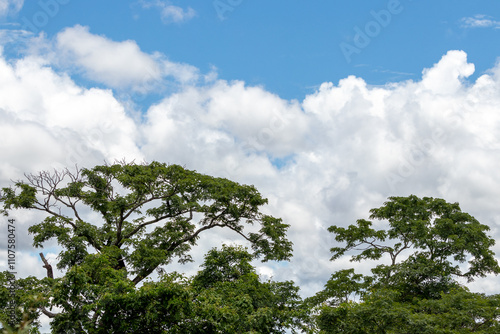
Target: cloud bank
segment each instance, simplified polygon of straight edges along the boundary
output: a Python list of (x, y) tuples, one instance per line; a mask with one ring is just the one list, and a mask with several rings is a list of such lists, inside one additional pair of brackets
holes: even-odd
[[(51, 46), (56, 50), (67, 50), (56, 54), (70, 65), (79, 67), (86, 75), (108, 86), (104, 88), (84, 87), (77, 84), (70, 70), (63, 70), (33, 54), (13, 59), (6, 56), (0, 57), (0, 128), (3, 138), (0, 142), (0, 185), (5, 186), (25, 173), (77, 164), (86, 167), (117, 159), (159, 161), (180, 164), (203, 173), (230, 178), (241, 183), (254, 184), (271, 202), (265, 210), (290, 224), (289, 237), (294, 242), (294, 259), (289, 263), (268, 263), (259, 266), (259, 271), (280, 280), (296, 280), (306, 297), (320, 290), (333, 270), (354, 266), (360, 271), (367, 270), (365, 264), (350, 263), (346, 257), (333, 263), (329, 261), (329, 249), (336, 244), (325, 228), (333, 224), (345, 226), (367, 216), (370, 208), (381, 206), (388, 196), (410, 195), (441, 197), (451, 202), (459, 202), (464, 210), (492, 228), (491, 234), (499, 238), (500, 157), (500, 65), (496, 65), (473, 81), (467, 79), (475, 72), (464, 51), (450, 51), (423, 71), (421, 80), (389, 83), (384, 86), (372, 87), (361, 78), (350, 76), (336, 83), (324, 82), (317, 91), (300, 101), (283, 99), (261, 87), (249, 86), (243, 82), (218, 80), (207, 84), (180, 84), (178, 91), (165, 96), (139, 113), (112, 89), (124, 83), (133, 88), (143, 86), (142, 67), (155, 67), (151, 80), (160, 80), (167, 70), (161, 67), (163, 55), (154, 56), (143, 53), (134, 41), (117, 42), (90, 33), (86, 28), (77, 26), (62, 31)], [(202, 237), (192, 256), (198, 261), (193, 267), (175, 267), (192, 273), (208, 248), (238, 239), (233, 234), (216, 231), (208, 238)], [(20, 275), (30, 275), (36, 258), (26, 234), (22, 252), (27, 259)], [(487, 293), (499, 293), (493, 278), (487, 278), (472, 287)], [(25, 227), (36, 222), (37, 216), (17, 217)], [(119, 52), (126, 60), (112, 61)]]

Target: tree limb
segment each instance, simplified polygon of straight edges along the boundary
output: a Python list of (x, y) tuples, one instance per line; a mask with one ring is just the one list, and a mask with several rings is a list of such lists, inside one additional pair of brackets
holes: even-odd
[(54, 278), (53, 274), (53, 270), (51, 265), (49, 263), (45, 258), (43, 254), (44, 253), (39, 253), (40, 256), (44, 264), (43, 269), (44, 267), (47, 271), (47, 277), (52, 279)]
[[(178, 213), (174, 215), (165, 215), (154, 219), (143, 223), (137, 226), (134, 230), (123, 237), (122, 240), (127, 239), (128, 239), (138, 232), (138, 231), (144, 227), (161, 221), (162, 220), (169, 218), (173, 218), (183, 214), (188, 213), (190, 212), (192, 216), (192, 211), (190, 208), (189, 210), (183, 211)], [(117, 244), (118, 246), (119, 242), (117, 239)]]
[[(172, 252), (173, 251), (180, 245), (196, 238), (202, 231), (210, 229), (216, 227), (224, 227), (227, 225), (223, 224), (209, 224), (211, 225), (207, 225), (200, 228), (192, 234), (189, 235), (175, 243), (170, 246), (167, 250), (168, 252)], [(135, 286), (150, 274), (157, 268), (155, 266), (154, 268), (150, 268), (137, 275), (132, 281)]]
[(39, 307), (43, 314), (44, 314), (50, 318), (55, 318), (58, 314), (48, 311), (45, 307), (41, 306)]

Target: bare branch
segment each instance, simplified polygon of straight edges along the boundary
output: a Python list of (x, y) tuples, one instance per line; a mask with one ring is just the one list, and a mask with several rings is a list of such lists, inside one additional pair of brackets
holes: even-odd
[(57, 213), (53, 211), (48, 208), (44, 207), (41, 203), (37, 202), (36, 204), (38, 204), (42, 207), (35, 207), (35, 206), (32, 208), (40, 211), (44, 211), (51, 214), (52, 215), (58, 217), (62, 219), (66, 222), (72, 226), (73, 230), (76, 230), (76, 225), (72, 222), (69, 219), (69, 218), (59, 213)]
[(47, 277), (52, 279), (54, 278), (53, 274), (53, 270), (51, 265), (50, 264), (45, 258), (43, 254), (44, 253), (39, 253), (40, 256), (44, 264), (43, 269), (44, 267), (47, 271)]
[[(43, 254), (44, 253), (39, 253), (40, 256), (44, 264), (44, 266), (43, 266), (47, 271), (47, 277), (53, 279), (53, 272), (52, 267), (48, 261), (45, 258)], [(42, 312), (43, 313), (50, 318), (53, 318), (57, 316), (57, 314), (49, 311), (44, 308), (46, 307), (41, 306), (40, 309)]]

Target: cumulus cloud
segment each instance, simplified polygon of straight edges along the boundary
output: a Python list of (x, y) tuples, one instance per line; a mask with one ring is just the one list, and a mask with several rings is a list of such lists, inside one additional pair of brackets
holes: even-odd
[[(463, 209), (490, 226), (495, 237), (500, 237), (498, 199), (500, 195), (500, 175), (496, 172), (500, 161), (500, 64), (474, 81), (467, 79), (475, 72), (464, 51), (451, 51), (423, 70), (421, 80), (390, 83), (384, 86), (372, 87), (361, 78), (351, 76), (334, 83), (325, 83), (301, 101), (286, 100), (259, 87), (248, 86), (244, 82), (216, 80), (201, 86), (186, 86), (148, 107), (141, 118), (135, 118), (111, 90), (81, 87), (72, 80), (70, 72), (55, 71), (49, 64), (33, 56), (7, 61), (0, 57), (0, 126), (3, 137), (1, 143), (0, 184), (6, 185), (26, 172), (77, 163), (88, 166), (119, 158), (176, 163), (201, 172), (255, 185), (269, 200), (266, 212), (282, 218), (290, 225), (289, 237), (294, 244), (294, 259), (289, 263), (267, 263), (259, 271), (278, 280), (294, 280), (301, 285), (303, 295), (310, 295), (320, 289), (334, 270), (354, 266), (361, 272), (368, 270), (367, 264), (352, 264), (345, 258), (332, 263), (328, 251), (336, 243), (326, 229), (332, 224), (345, 226), (368, 216), (370, 208), (381, 206), (388, 196), (408, 195), (433, 196), (460, 203)], [(72, 50), (82, 66), (112, 85), (116, 74), (131, 82), (138, 80), (141, 66), (158, 66), (151, 55), (143, 54), (134, 42), (116, 42), (90, 34), (85, 27), (73, 27), (59, 34), (57, 48)], [(218, 230), (201, 240), (193, 252), (194, 260), (201, 260), (208, 248), (239, 239), (229, 232)], [(126, 54), (131, 72), (118, 74), (124, 65), (101, 67), (93, 50), (96, 46), (104, 54), (121, 51)], [(489, 278), (481, 281), (488, 293), (498, 292)], [(80, 38), (80, 44), (72, 44), (71, 35)], [(177, 267), (191, 273), (198, 267)]]
[[(191, 88), (170, 97), (149, 109), (147, 113), (147, 122), (144, 126), (146, 142), (144, 149), (151, 154), (167, 157), (187, 156), (186, 148), (179, 147), (178, 141), (191, 143), (193, 159), (199, 159), (200, 154), (206, 155), (208, 164), (211, 156), (219, 153), (232, 152), (241, 156), (238, 160), (246, 156), (253, 157), (259, 154), (268, 154), (274, 157), (282, 157), (292, 154), (304, 144), (307, 120), (303, 116), (298, 103), (290, 103), (258, 87), (246, 87), (243, 82), (233, 82), (217, 81), (214, 85), (204, 88)], [(228, 161), (229, 166), (222, 166), (224, 170), (231, 169), (232, 164)], [(234, 156), (229, 154), (227, 159), (231, 160)], [(200, 129), (200, 124), (205, 124)]]
[(472, 17), (468, 17), (462, 18), (461, 23), (462, 23), (462, 27), (467, 28), (491, 28), (500, 29), (500, 21), (498, 21), (489, 16), (480, 14), (479, 14)]
[(331, 224), (345, 225), (354, 223), (357, 218), (367, 217), (369, 209), (381, 205), (388, 196), (416, 194), (420, 196), (433, 196), (460, 202), (465, 210), (485, 219), (488, 224), (499, 214), (492, 199), (500, 197), (500, 179), (494, 171), (500, 158), (491, 153), (499, 147), (500, 122), (497, 68), (470, 83), (466, 79), (473, 74), (474, 68), (463, 51), (450, 51), (431, 67), (422, 71), (422, 80), (393, 83), (383, 87), (371, 87), (362, 78), (348, 77), (337, 84), (325, 83), (313, 94), (306, 97), (301, 103), (283, 100), (259, 87), (246, 87), (244, 83), (219, 81), (207, 88), (192, 88), (169, 97), (149, 109), (143, 129), (145, 138), (144, 153), (164, 160), (177, 161), (202, 171), (257, 185), (270, 200), (271, 211), (291, 224), (290, 236), (295, 246), (295, 257), (289, 267), (275, 267), (274, 278), (285, 279), (294, 277), (309, 293), (335, 269), (347, 263), (330, 263), (328, 250), (335, 243), (325, 230)]
[(155, 8), (160, 10), (161, 19), (163, 23), (167, 24), (172, 23), (180, 23), (188, 21), (195, 17), (197, 15), (195, 10), (190, 7), (184, 9), (181, 7), (173, 5), (166, 1), (157, 0), (155, 1), (141, 1), (143, 8)]
[(0, 59), (0, 113), (2, 132), (5, 136), (1, 143), (4, 167), (11, 175), (15, 169), (19, 178), (24, 173), (56, 166), (72, 166), (76, 164), (98, 163), (106, 159), (141, 157), (136, 145), (137, 137), (137, 126), (125, 112), (123, 107), (113, 96), (110, 90), (88, 89), (79, 87), (67, 76), (58, 74), (38, 59), (29, 57), (10, 63)]
[(14, 14), (15, 14), (20, 11), (23, 6), (24, 2), (24, 0), (0, 0), (0, 17), (9, 15)]
[(102, 83), (114, 88), (132, 88), (136, 90), (149, 90), (160, 85), (165, 77), (170, 77), (180, 83), (186, 83), (196, 81), (198, 77), (198, 71), (195, 67), (185, 64), (171, 62), (159, 53), (149, 54), (142, 52), (136, 42), (130, 40), (119, 42), (113, 41), (103, 36), (91, 34), (89, 28), (77, 25), (66, 29), (59, 33), (56, 39), (57, 47), (62, 54), (64, 62), (75, 65), (83, 70), (85, 75), (92, 80)]
[(431, 90), (435, 94), (456, 94), (460, 89), (464, 87), (463, 83), (466, 78), (473, 74), (475, 70), (475, 65), (467, 63), (467, 56), (465, 52), (461, 51), (450, 51), (447, 55), (442, 58), (440, 62), (430, 69), (424, 70), (423, 74), (422, 83), (423, 88)]

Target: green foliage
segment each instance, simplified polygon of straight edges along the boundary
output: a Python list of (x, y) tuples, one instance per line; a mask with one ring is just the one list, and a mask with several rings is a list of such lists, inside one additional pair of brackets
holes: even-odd
[(433, 334), (500, 333), (500, 295), (486, 296), (482, 294), (472, 293), (464, 288), (456, 288), (447, 293), (442, 293), (440, 299), (416, 299), (412, 302), (402, 302), (398, 291), (383, 289), (375, 290), (371, 293), (360, 303), (349, 302), (341, 304), (336, 307), (323, 306), (317, 321), (322, 334), (356, 333), (375, 334), (381, 333), (406, 334)]
[(95, 328), (89, 329), (89, 333), (159, 333), (179, 333), (180, 325), (192, 317), (192, 294), (188, 283), (182, 276), (175, 274), (163, 275), (158, 282), (147, 282), (138, 289), (131, 289), (116, 284), (112, 291), (105, 293), (97, 303), (100, 313), (99, 320)]
[[(233, 231), (251, 244), (254, 253), (245, 257), (259, 257), (263, 260), (288, 260), (292, 253), (292, 244), (285, 236), (289, 226), (280, 219), (261, 213), (260, 208), (268, 202), (253, 186), (244, 185), (225, 179), (208, 176), (173, 165), (154, 162), (148, 164), (120, 163), (79, 170), (73, 173), (68, 170), (53, 173), (45, 172), (26, 176), (27, 180), (16, 182), (13, 187), (3, 189), (0, 198), (4, 214), (16, 209), (27, 209), (45, 212), (47, 216), (43, 221), (30, 227), (29, 231), (33, 236), (34, 246), (40, 247), (53, 238), (62, 247), (57, 267), (66, 272), (62, 278), (50, 278), (32, 283), (42, 292), (31, 319), (36, 319), (41, 311), (53, 318), (52, 327), (54, 333), (76, 333), (98, 331), (106, 321), (120, 332), (121, 325), (112, 321), (117, 303), (124, 307), (122, 315), (143, 332), (149, 326), (163, 330), (164, 323), (151, 318), (145, 323), (136, 315), (147, 311), (148, 300), (167, 300), (162, 316), (173, 310), (166, 319), (173, 319), (189, 311), (184, 306), (194, 287), (177, 284), (171, 279), (136, 287), (156, 270), (161, 271), (174, 260), (181, 262), (192, 261), (189, 252), (203, 232), (215, 228), (224, 228)], [(63, 310), (59, 313), (51, 313), (52, 306)], [(233, 275), (221, 270), (219, 276)], [(169, 296), (180, 301), (171, 303)], [(254, 226), (250, 232), (245, 227), (250, 225)], [(240, 268), (250, 272), (252, 267)], [(85, 217), (93, 217), (91, 222)]]
[(244, 248), (224, 246), (221, 251), (213, 249), (206, 255), (202, 270), (193, 278), (194, 298), (194, 316), (192, 322), (185, 323), (182, 332), (189, 333), (285, 333), (288, 328), (294, 333), (302, 327), (301, 323), (305, 320), (307, 311), (301, 307), (301, 299), (298, 294), (298, 288), (291, 282), (261, 282), (254, 269), (249, 262), (252, 258)]
[[(49, 290), (44, 286), (45, 280), (40, 281), (36, 278), (31, 276), (23, 279), (15, 279), (14, 275), (7, 271), (0, 272), (0, 306), (0, 323), (4, 328), (2, 334), (7, 333), (15, 333), (38, 334), (38, 329), (39, 325), (38, 318), (40, 313), (38, 306), (44, 304), (41, 302), (43, 295)], [(14, 294), (11, 290), (14, 285)], [(12, 314), (11, 310), (14, 310), (14, 314)]]
[[(138, 289), (128, 286), (119, 278), (108, 279), (106, 291), (100, 293), (100, 298), (94, 302), (93, 307), (99, 310), (97, 325), (83, 317), (77, 318), (74, 313), (56, 317), (52, 328), (57, 332), (77, 333), (73, 322), (78, 321), (88, 333), (179, 333), (285, 333), (287, 329), (296, 330), (305, 316), (305, 312), (300, 308), (301, 300), (298, 294), (298, 288), (290, 282), (262, 282), (249, 262), (252, 257), (244, 248), (224, 246), (221, 251), (214, 249), (207, 254), (202, 270), (192, 279), (188, 279), (176, 273), (165, 274), (156, 282), (147, 281)], [(214, 275), (207, 281), (206, 270), (214, 270)], [(75, 295), (73, 291), (65, 291), (71, 300)], [(238, 264), (239, 268), (233, 271), (232, 264)], [(82, 295), (84, 291), (78, 291), (78, 295)]]
[(4, 324), (3, 321), (0, 321), (0, 326), (1, 324), (2, 328), (0, 328), (0, 333), (3, 334), (38, 334), (39, 332), (37, 329), (30, 326), (30, 322), (26, 319), (28, 318), (26, 317), (18, 324), (17, 324), (13, 327), (9, 326), (8, 324)]
[(248, 275), (254, 272), (255, 268), (249, 263), (254, 257), (241, 247), (229, 247), (223, 244), (223, 250), (211, 249), (205, 256), (205, 261), (202, 266), (203, 270), (198, 273), (194, 279), (194, 285), (199, 287), (201, 289), (209, 288), (218, 283), (223, 282), (230, 282), (235, 281), (245, 275)]
[(458, 283), (457, 278), (465, 278), (470, 281), (477, 277), (500, 273), (500, 268), (491, 249), (495, 241), (487, 235), (488, 227), (480, 223), (472, 216), (462, 211), (457, 203), (448, 203), (441, 199), (410, 197), (392, 197), (380, 208), (372, 209), (370, 219), (387, 221), (388, 229), (374, 229), (372, 221), (361, 219), (346, 228), (332, 226), (329, 230), (335, 234), (335, 240), (346, 245), (332, 248), (333, 260), (352, 253), (351, 261), (376, 260), (389, 259), (390, 263), (374, 266), (371, 277), (355, 274), (353, 269), (343, 270), (332, 275), (324, 290), (307, 300), (307, 304), (315, 306), (316, 314), (312, 321), (322, 333), (497, 333), (500, 325), (498, 305), (500, 296), (486, 296), (469, 292)]
[(319, 292), (314, 296), (308, 299), (308, 303), (311, 305), (317, 305), (325, 303), (329, 305), (338, 305), (349, 302), (355, 295), (363, 295), (365, 291), (369, 288), (372, 281), (371, 277), (366, 277), (360, 274), (355, 274), (354, 269), (344, 269), (346, 270), (341, 270), (334, 273), (325, 285), (325, 289)]
[[(490, 227), (479, 223), (473, 216), (461, 211), (457, 203), (451, 204), (439, 199), (425, 197), (421, 199), (413, 195), (406, 197), (391, 197), (382, 207), (371, 210), (371, 219), (384, 220), (388, 222), (388, 229), (372, 229), (373, 222), (362, 219), (358, 220), (356, 225), (351, 225), (347, 228), (331, 226), (328, 231), (335, 233), (337, 242), (346, 242), (345, 247), (335, 247), (331, 249), (333, 254), (332, 261), (351, 251), (360, 251), (352, 257), (352, 261), (379, 260), (386, 255), (392, 261), (387, 265), (380, 265), (372, 270), (379, 282), (392, 285), (399, 285), (399, 289), (405, 289), (409, 296), (414, 295), (438, 296), (443, 289), (454, 287), (452, 277), (463, 277), (471, 281), (476, 277), (483, 277), (487, 274), (500, 272), (500, 268), (490, 248), (494, 245), (495, 241), (486, 234)], [(405, 252), (410, 253), (406, 259), (398, 261), (401, 257), (405, 256)], [(466, 270), (461, 264), (467, 262)]]
[(340, 304), (335, 307), (322, 306), (317, 321), (318, 326), (321, 330), (320, 333), (336, 334), (345, 333), (366, 333), (405, 333), (404, 331), (398, 332), (399, 329), (402, 329), (402, 325), (405, 321), (408, 311), (401, 303), (397, 302), (398, 297), (397, 292), (378, 290), (373, 294), (368, 294), (362, 303), (358, 303), (350, 301)]

